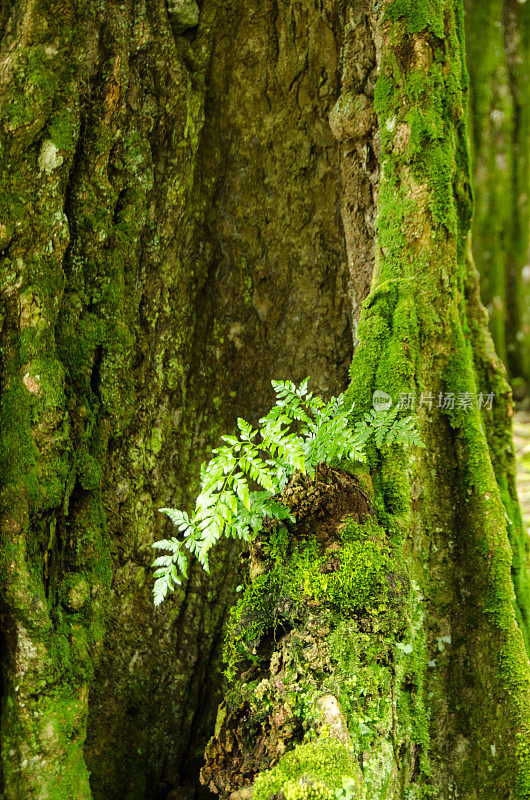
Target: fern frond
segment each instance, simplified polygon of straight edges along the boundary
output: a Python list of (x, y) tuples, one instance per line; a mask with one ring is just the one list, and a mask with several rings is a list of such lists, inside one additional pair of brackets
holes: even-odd
[[(224, 444), (212, 450), (212, 458), (200, 467), (200, 489), (191, 518), (185, 511), (166, 507), (159, 510), (168, 516), (183, 537), (181, 541), (174, 537), (154, 542), (154, 548), (167, 551), (154, 560), (154, 601), (157, 606), (187, 576), (188, 562), (184, 549), (197, 558), (205, 570), (209, 572), (209, 552), (222, 536), (232, 536), (247, 540), (261, 530), (264, 518), (295, 521), (290, 511), (273, 497), (285, 487), (290, 475), (316, 467), (319, 463), (365, 462), (365, 448), (372, 436), (378, 448), (395, 444), (423, 446), (413, 417), (397, 418), (397, 409), (368, 411), (351, 429), (349, 419), (353, 406), (347, 408), (343, 394), (326, 402), (308, 390), (308, 378), (297, 387), (292, 381), (272, 381), (277, 403), (260, 421), (260, 428), (255, 429), (241, 417), (237, 421), (238, 435), (222, 435), (221, 440)], [(261, 491), (250, 491), (252, 482), (261, 487)]]
[(414, 417), (408, 416), (395, 421), (388, 432), (385, 443), (389, 446), (395, 443), (410, 446), (424, 447), (424, 444), (418, 431)]

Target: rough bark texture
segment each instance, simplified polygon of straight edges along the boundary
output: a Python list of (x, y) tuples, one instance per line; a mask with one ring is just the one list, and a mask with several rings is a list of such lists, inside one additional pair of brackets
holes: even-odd
[[(530, 798), (530, 676), (523, 638), (528, 636), (528, 556), (515, 494), (510, 432), (510, 394), (488, 337), (467, 241), (471, 207), (464, 119), (463, 15), (460, 0), (345, 4), (328, 0), (179, 1), (25, 0), (0, 6), (1, 161), (5, 187), (1, 203), (1, 451), (2, 781), (5, 799), (151, 800), (194, 772), (219, 696), (219, 644), (236, 571), (235, 552), (220, 554), (212, 579), (195, 570), (172, 604), (154, 612), (150, 594), (151, 544), (169, 525), (155, 510), (163, 504), (183, 505), (193, 491), (198, 461), (219, 430), (230, 428), (238, 412), (255, 419), (266, 405), (269, 378), (312, 375), (316, 389), (333, 393), (345, 383), (359, 308), (372, 272), (374, 218), (381, 156), (377, 265), (373, 291), (364, 309), (351, 387), (359, 408), (370, 407), (372, 389), (434, 396), (419, 412), (426, 454), (409, 459), (373, 453), (373, 480), (360, 473), (354, 487), (333, 473), (319, 490), (324, 523), (270, 544), (259, 592), (252, 582), (244, 596), (259, 599), (258, 673), (237, 682), (209, 753), (219, 768), (237, 733), (247, 749), (238, 776), (214, 776), (224, 794), (278, 762), (258, 779), (255, 800), (265, 800), (283, 789), (287, 800), (310, 797), (419, 798)], [(459, 393), (497, 392), (492, 414), (457, 406)], [(436, 408), (439, 391), (456, 393), (456, 408)], [(245, 650), (244, 628), (231, 627), (232, 641)], [(373, 135), (376, 114), (382, 138)]]
[[(184, 504), (192, 492), (199, 460), (220, 429), (230, 429), (238, 412), (255, 419), (268, 403), (270, 377), (312, 378), (316, 389), (334, 394), (344, 386), (352, 351), (352, 322), (372, 270), (373, 186), (378, 170), (371, 144), (374, 51), (363, 5), (344, 13), (335, 2), (204, 1), (175, 3), (98, 0), (18, 0), (0, 5), (1, 196), (1, 452), (2, 784), (6, 800), (33, 798), (150, 798), (192, 772), (218, 701), (219, 639), (234, 580), (234, 554), (220, 554), (212, 579), (195, 570), (174, 601), (155, 613), (151, 603), (151, 544), (168, 526), (157, 507)], [(336, 103), (342, 90), (364, 109), (362, 127), (345, 130), (357, 116)]]
[[(501, 362), (495, 356), (478, 293), (477, 275), (469, 251), (471, 199), (466, 131), (467, 74), (464, 59), (463, 3), (393, 0), (380, 4), (380, 71), (375, 90), (375, 107), (381, 131), (381, 179), (379, 188), (377, 256), (372, 291), (363, 307), (349, 393), (357, 414), (370, 408), (373, 389), (385, 391), (395, 400), (413, 398), (426, 448), (407, 457), (391, 452), (372, 453), (371, 479), (361, 475), (374, 516), (373, 521), (344, 519), (335, 529), (335, 540), (318, 536), (307, 542), (297, 526), (283, 541), (278, 533), (261, 548), (271, 559), (264, 572), (254, 569), (230, 632), (232, 648), (254, 658), (254, 671), (241, 674), (222, 709), (202, 777), (223, 795), (253, 782), (253, 800), (269, 800), (282, 792), (288, 800), (346, 798), (530, 798), (530, 668), (525, 643), (528, 638), (528, 551), (515, 493), (511, 442), (511, 397)], [(270, 622), (255, 641), (252, 611)], [(226, 754), (234, 754), (244, 766), (234, 777), (227, 767)], [(495, 394), (493, 409), (481, 409), (478, 402), (490, 392)], [(356, 553), (353, 564), (369, 564), (362, 579), (351, 565), (352, 547)]]
[(485, 2), (466, 1), (466, 31), (471, 88), (470, 118), (470, 138), (472, 154), (475, 209), (473, 224), (473, 248), (475, 260), (481, 276), (481, 292), (490, 316), (490, 327), (497, 352), (507, 366), (516, 395), (521, 397), (527, 392), (530, 376), (530, 272), (529, 268), (530, 192), (530, 166), (528, 156), (530, 141), (530, 7), (516, 0), (489, 0)]
[[(527, 549), (513, 487), (513, 454), (510, 444), (511, 409), (507, 387), (487, 334), (476, 288), (476, 275), (467, 249), (471, 206), (465, 120), (466, 69), (463, 60), (463, 13), (458, 1), (430, 16), (425, 3), (406, 13), (396, 1), (388, 5), (386, 14), (392, 25), (383, 44), (384, 66), (375, 96), (383, 136), (383, 180), (380, 188), (378, 282), (366, 308), (365, 346), (356, 353), (353, 373), (362, 386), (373, 384), (389, 391), (433, 395), (433, 408), (425, 400), (419, 412), (426, 449), (404, 483), (398, 464), (383, 460), (380, 477), (386, 507), (405, 516), (412, 558), (423, 566), (422, 588), (425, 594), (427, 656), (436, 661), (436, 669), (427, 672), (426, 687), (431, 719), (431, 778), (440, 796), (473, 797), (478, 788), (489, 797), (530, 797), (528, 749), (529, 669), (523, 638), (527, 636), (528, 592), (517, 580), (518, 568), (527, 569)], [(480, 414), (477, 398), (494, 390), (496, 414)], [(439, 407), (439, 392), (455, 393), (455, 409)], [(448, 655), (434, 657), (441, 635), (451, 637)], [(475, 399), (468, 410), (458, 399), (467, 392)], [(511, 573), (513, 562), (519, 609), (515, 602)], [(507, 523), (502, 497), (511, 517)], [(401, 483), (403, 494), (394, 488)]]

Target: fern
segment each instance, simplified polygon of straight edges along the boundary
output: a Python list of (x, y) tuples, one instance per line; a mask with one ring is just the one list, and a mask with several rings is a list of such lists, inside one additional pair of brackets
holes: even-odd
[(397, 409), (370, 411), (352, 427), (349, 421), (352, 408), (346, 406), (343, 394), (326, 402), (309, 391), (307, 378), (297, 387), (292, 381), (272, 381), (277, 403), (260, 421), (260, 429), (255, 429), (241, 417), (237, 421), (237, 435), (225, 435), (221, 437), (223, 444), (212, 451), (213, 458), (200, 467), (200, 489), (192, 515), (174, 508), (159, 509), (170, 518), (182, 537), (162, 540), (154, 543), (154, 548), (169, 551), (155, 559), (154, 601), (157, 606), (187, 575), (188, 561), (185, 549), (208, 571), (210, 550), (222, 536), (230, 536), (248, 541), (261, 530), (264, 517), (294, 521), (294, 517), (274, 496), (282, 491), (290, 475), (296, 472), (304, 473), (315, 470), (320, 463), (351, 464), (366, 461), (365, 447), (372, 437), (377, 448), (398, 444), (423, 446), (412, 416), (397, 419)]

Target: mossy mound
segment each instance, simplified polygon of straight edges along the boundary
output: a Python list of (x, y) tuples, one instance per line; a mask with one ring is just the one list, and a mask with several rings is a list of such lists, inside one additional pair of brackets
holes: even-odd
[[(394, 767), (389, 744), (393, 723), (392, 694), (405, 657), (396, 644), (410, 625), (413, 587), (387, 534), (372, 515), (367, 497), (356, 479), (329, 469), (332, 485), (328, 492), (321, 473), (318, 481), (293, 482), (288, 489), (292, 512), (298, 514), (297, 524), (289, 529), (271, 525), (252, 546), (249, 563), (249, 580), (239, 601), (232, 612), (225, 650), (232, 687), (220, 709), (215, 734), (208, 746), (201, 781), (224, 797), (251, 785), (262, 772), (255, 787), (258, 799), (282, 792), (286, 800), (342, 798), (343, 778), (360, 785), (372, 781), (369, 768), (358, 767), (363, 758), (375, 765), (382, 784), (391, 783)], [(398, 642), (408, 655), (413, 648)]]
[(320, 609), (335, 619), (347, 615), (366, 620), (385, 614), (388, 625), (392, 624), (393, 610), (407, 591), (408, 579), (397, 565), (384, 531), (369, 514), (359, 523), (355, 514), (348, 514), (335, 527), (333, 536), (325, 525), (308, 532), (301, 538), (297, 528), (294, 536), (284, 527), (276, 528), (253, 545), (251, 569), (254, 575), (232, 612), (225, 649), (228, 678), (234, 677), (236, 667), (244, 661), (256, 663), (263, 657), (269, 657), (270, 641), (275, 639), (278, 631), (285, 632), (305, 621), (310, 613)]

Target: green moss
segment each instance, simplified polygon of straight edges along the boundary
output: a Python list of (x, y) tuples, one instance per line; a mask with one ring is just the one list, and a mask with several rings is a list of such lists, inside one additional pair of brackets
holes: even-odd
[(231, 614), (225, 647), (225, 658), (228, 664), (227, 675), (233, 676), (239, 659), (252, 657), (264, 633), (279, 624), (281, 617), (295, 619), (304, 612), (307, 603), (330, 611), (340, 616), (351, 614), (384, 614), (388, 605), (388, 576), (395, 566), (385, 534), (373, 519), (369, 519), (361, 524), (349, 520), (341, 532), (342, 543), (339, 552), (322, 553), (314, 537), (304, 542), (294, 542), (283, 528), (272, 533), (269, 541), (260, 543), (270, 560), (265, 572), (255, 577), (247, 586)]
[(76, 460), (80, 484), (84, 490), (91, 490), (97, 488), (101, 482), (102, 474), (102, 469), (98, 461), (85, 451), (81, 451), (77, 456)]
[(90, 585), (83, 574), (72, 573), (64, 579), (61, 585), (60, 592), (61, 601), (65, 606), (73, 611), (78, 611), (83, 608), (89, 600), (90, 594)]
[[(489, 673), (497, 703), (508, 704), (512, 721), (499, 734), (511, 742), (503, 749), (504, 769), (510, 772), (509, 785), (517, 787), (518, 797), (527, 797), (528, 761), (510, 731), (524, 729), (521, 738), (529, 736), (529, 669), (516, 619), (511, 567), (517, 563), (518, 619), (527, 620), (528, 589), (522, 565), (528, 559), (516, 532), (508, 533), (502, 499), (515, 507), (508, 480), (494, 477), (506, 471), (506, 458), (499, 455), (509, 436), (506, 427), (507, 407), (500, 407), (505, 419), (489, 420), (487, 436), (478, 408), (437, 410), (436, 399), (441, 391), (474, 396), (495, 383), (495, 358), (484, 342), (484, 320), (478, 316), (466, 246), (471, 209), (468, 160), (463, 109), (467, 80), (462, 48), (462, 10), (435, 3), (414, 3), (398, 0), (386, 6), (386, 18), (393, 23), (384, 33), (383, 59), (374, 97), (382, 136), (382, 175), (379, 195), (378, 252), (373, 291), (364, 304), (359, 327), (360, 343), (353, 361), (351, 395), (358, 397), (357, 415), (370, 407), (374, 389), (386, 390), (395, 400), (400, 392), (412, 395), (417, 405), (420, 393), (431, 392), (434, 408), (420, 412), (419, 421), (427, 448), (408, 464), (385, 454), (372, 464), (376, 507), (381, 519), (418, 548), (415, 554), (406, 548), (408, 566), (418, 563), (418, 585), (429, 592), (424, 570), (437, 561), (428, 538), (418, 537), (418, 530), (457, 530), (463, 552), (449, 555), (463, 572), (473, 600), (466, 612), (471, 618), (477, 605), (486, 616), (491, 650), (470, 652), (468, 669), (480, 676), (493, 651), (499, 654)], [(425, 700), (427, 645), (413, 619), (414, 635), (398, 653), (396, 672), (412, 690), (397, 695), (399, 725), (418, 743), (424, 775), (429, 774), (428, 749), (436, 751), (444, 737), (437, 732), (430, 743)], [(482, 774), (491, 794), (504, 791), (499, 767), (490, 765), (487, 742), (472, 755), (473, 768), (465, 758), (452, 764), (457, 780), (467, 786), (469, 770)], [(412, 33), (442, 27), (445, 42)], [(483, 717), (470, 707), (464, 714), (472, 718), (473, 729), (481, 730)], [(450, 487), (451, 504), (459, 509), (457, 521), (441, 487)], [(434, 619), (444, 615), (444, 598), (439, 608), (430, 609)], [(455, 726), (455, 733), (469, 724), (467, 720)], [(497, 445), (493, 429), (501, 431)]]
[(388, 121), (390, 117), (391, 110), (395, 99), (395, 85), (391, 75), (387, 74), (381, 74), (378, 79), (374, 91), (374, 109), (379, 117)]
[[(370, 635), (362, 632), (359, 625), (353, 620), (341, 620), (327, 638), (327, 646), (333, 669), (331, 676), (324, 681), (324, 688), (336, 697), (345, 716), (354, 749), (359, 752), (379, 745), (381, 737), (388, 731), (392, 723), (391, 699), (392, 695), (392, 673), (389, 653), (392, 647), (392, 637), (383, 632), (384, 624)], [(396, 637), (405, 621), (394, 621)], [(403, 605), (409, 598), (402, 597)]]
[(453, 234), (456, 230), (456, 216), (452, 194), (453, 172), (453, 158), (450, 148), (438, 145), (433, 147), (428, 157), (428, 174), (431, 187), (431, 196), (430, 209), (435, 222), (443, 225)]
[(388, 5), (385, 11), (385, 18), (392, 21), (404, 20), (408, 33), (416, 33), (425, 30), (430, 30), (437, 36), (442, 38), (444, 34), (443, 23), (443, 17), (444, 5), (443, 0), (428, 0), (428, 2), (417, 3), (412, 0), (393, 0)]
[(360, 769), (354, 753), (351, 749), (334, 740), (321, 737), (315, 741), (299, 745), (292, 751), (284, 755), (276, 766), (258, 776), (254, 785), (253, 796), (256, 800), (269, 800), (282, 790), (287, 800), (336, 800), (336, 797), (342, 797), (341, 792), (345, 792), (344, 798), (349, 797), (353, 799), (360, 784)]
[(60, 150), (72, 150), (74, 146), (74, 142), (77, 137), (78, 132), (74, 120), (74, 115), (71, 108), (63, 108), (55, 114), (49, 127), (49, 137), (56, 147)]

